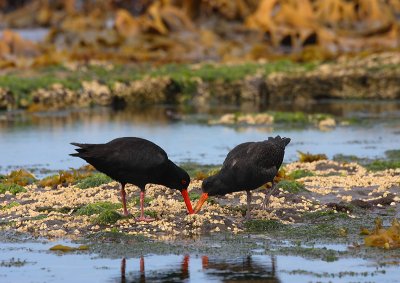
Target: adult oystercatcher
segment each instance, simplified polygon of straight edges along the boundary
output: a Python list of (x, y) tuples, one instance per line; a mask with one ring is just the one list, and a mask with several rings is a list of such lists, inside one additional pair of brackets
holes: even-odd
[(187, 189), (190, 182), (190, 178), (186, 171), (179, 167), (169, 159), (165, 151), (159, 146), (148, 140), (136, 137), (121, 137), (104, 144), (90, 144), (70, 143), (80, 148), (76, 149), (77, 153), (69, 154), (72, 156), (80, 157), (95, 167), (98, 171), (102, 172), (120, 183), (121, 195), (125, 217), (129, 214), (126, 207), (126, 198), (125, 185), (128, 183), (138, 186), (141, 190), (140, 195), (140, 202), (141, 214), (137, 221), (151, 221), (155, 219), (144, 217), (144, 204), (145, 186), (150, 183), (163, 185), (167, 187), (180, 190), (190, 215), (193, 211)]
[[(246, 218), (250, 219), (251, 191), (269, 182), (273, 182), (274, 178), (277, 174), (284, 158), (285, 148), (292, 139), (278, 136), (274, 138), (270, 137), (266, 141), (256, 142), (247, 142), (238, 145), (229, 152), (220, 171), (216, 174), (205, 179), (202, 184), (202, 188), (203, 192), (194, 210), (196, 214), (209, 196), (224, 195), (230, 193), (246, 190), (247, 194), (247, 209)], [(276, 187), (273, 185), (272, 190)]]

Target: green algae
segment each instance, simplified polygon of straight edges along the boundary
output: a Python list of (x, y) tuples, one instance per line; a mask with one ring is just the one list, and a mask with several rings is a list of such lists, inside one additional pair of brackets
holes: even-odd
[(123, 218), (124, 217), (117, 212), (113, 210), (105, 210), (101, 212), (100, 213), (100, 214), (93, 219), (93, 223), (102, 225), (113, 224), (117, 222), (119, 220)]
[(0, 183), (0, 193), (3, 194), (7, 192), (11, 193), (11, 194), (15, 195), (22, 192), (26, 192), (27, 191), (23, 186), (16, 184), (8, 184)]
[(274, 122), (277, 123), (293, 124), (296, 123), (301, 124), (305, 124), (309, 122), (309, 119), (307, 115), (303, 112), (273, 112), (269, 113), (274, 117)]
[(375, 160), (365, 165), (366, 168), (371, 171), (380, 171), (388, 169), (393, 169), (400, 168), (400, 161), (384, 160)]
[(269, 220), (255, 219), (253, 220), (245, 221), (244, 226), (248, 232), (264, 232), (274, 230), (282, 229), (285, 225), (278, 221), (274, 220)]
[(8, 89), (14, 98), (17, 107), (25, 107), (32, 103), (32, 93), (39, 89), (48, 89), (55, 84), (60, 84), (65, 88), (74, 91), (79, 91), (82, 87), (82, 81), (99, 81), (111, 88), (117, 82), (128, 83), (134, 81), (141, 80), (146, 77), (151, 77), (155, 78), (166, 77), (170, 78), (175, 86), (175, 91), (182, 95), (182, 101), (191, 100), (200, 81), (211, 83), (216, 82), (230, 83), (245, 79), (247, 76), (261, 73), (265, 75), (275, 72), (284, 72), (288, 73), (292, 72), (307, 71), (313, 69), (317, 65), (296, 63), (288, 60), (281, 60), (267, 63), (259, 63), (251, 62), (239, 64), (210, 64), (210, 63), (191, 65), (192, 64), (166, 64), (161, 66), (153, 67), (147, 64), (138, 65), (136, 64), (113, 64), (111, 72), (109, 66), (101, 66), (87, 65), (76, 70), (70, 70), (61, 65), (42, 68), (37, 68), (33, 74), (28, 70), (10, 71), (0, 77), (0, 88)]
[(12, 201), (12, 202), (6, 205), (2, 206), (0, 206), (0, 210), (7, 210), (9, 209), (20, 205), (21, 204), (15, 201)]
[(353, 162), (360, 162), (362, 161), (361, 158), (358, 157), (354, 155), (334, 154), (333, 159), (335, 161), (344, 163), (344, 162), (348, 163)]
[(303, 192), (307, 192), (309, 191), (305, 189), (305, 185), (302, 183), (292, 180), (281, 180), (277, 185), (277, 187), (282, 189), (290, 193), (297, 194)]
[(305, 219), (308, 219), (314, 221), (331, 221), (340, 218), (345, 218), (343, 219), (349, 218), (348, 214), (344, 212), (339, 212), (332, 210), (325, 210), (323, 211), (305, 212), (303, 215)]
[(191, 191), (190, 193), (189, 191), (189, 197), (191, 201), (195, 201), (201, 198), (200, 197), (201, 195), (199, 193)]
[[(134, 196), (134, 198), (133, 196), (129, 202), (130, 203), (133, 205), (137, 205), (140, 204), (140, 197), (138, 196)], [(154, 198), (150, 197), (146, 197), (145, 195), (144, 201), (144, 205), (146, 206), (150, 204), (150, 202), (154, 200)]]
[(122, 207), (121, 203), (102, 202), (98, 202), (96, 203), (88, 204), (78, 209), (75, 213), (75, 214), (80, 215), (85, 215), (90, 216), (95, 214), (99, 214), (105, 211), (113, 210), (118, 209)]
[(187, 172), (191, 178), (202, 179), (215, 174), (220, 170), (221, 166), (217, 165), (209, 164), (201, 164), (194, 162), (192, 162), (188, 161), (190, 162), (184, 162), (179, 164), (179, 166)]
[(395, 160), (400, 161), (400, 150), (389, 150), (385, 151), (385, 153), (386, 157), (390, 160)]
[(292, 171), (288, 176), (290, 178), (295, 180), (298, 179), (305, 177), (314, 176), (316, 175), (312, 172), (307, 170), (299, 169), (300, 170), (296, 170)]
[(144, 214), (152, 218), (156, 218), (155, 219), (158, 217), (158, 213), (156, 211), (147, 209), (147, 210), (144, 211)]
[(96, 173), (80, 180), (76, 185), (77, 187), (81, 189), (85, 189), (93, 187), (96, 187), (101, 185), (110, 183), (112, 180), (111, 178), (106, 175), (102, 173)]

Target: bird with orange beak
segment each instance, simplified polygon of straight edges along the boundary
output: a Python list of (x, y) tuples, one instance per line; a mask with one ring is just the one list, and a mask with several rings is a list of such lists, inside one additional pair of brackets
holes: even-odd
[(77, 153), (69, 154), (72, 156), (80, 157), (95, 167), (98, 171), (102, 172), (120, 183), (120, 190), (124, 213), (125, 217), (129, 214), (126, 204), (126, 198), (125, 185), (128, 183), (136, 185), (140, 188), (140, 217), (135, 220), (140, 221), (153, 221), (153, 218), (144, 217), (144, 208), (145, 186), (150, 183), (163, 185), (180, 191), (185, 203), (189, 214), (193, 213), (192, 205), (189, 198), (187, 189), (190, 182), (190, 178), (186, 171), (179, 167), (169, 159), (166, 152), (159, 146), (148, 140), (136, 137), (124, 137), (115, 139), (107, 143), (101, 144), (89, 144), (71, 143), (79, 148), (76, 149)]
[(247, 142), (238, 145), (229, 152), (220, 171), (216, 174), (205, 179), (202, 184), (202, 194), (194, 210), (195, 213), (199, 212), (202, 206), (209, 196), (222, 196), (226, 194), (245, 190), (247, 193), (247, 209), (246, 218), (250, 219), (251, 201), (251, 190), (256, 189), (269, 182), (273, 182), (283, 161), (285, 151), (285, 147), (289, 144), (291, 138), (282, 138), (278, 136), (276, 138), (271, 137), (264, 141), (258, 142)]

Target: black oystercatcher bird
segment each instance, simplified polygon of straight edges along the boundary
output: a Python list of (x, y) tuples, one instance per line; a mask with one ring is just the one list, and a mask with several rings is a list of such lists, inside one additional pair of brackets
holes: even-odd
[[(229, 152), (220, 171), (216, 174), (205, 179), (202, 184), (202, 188), (203, 192), (194, 210), (195, 214), (198, 212), (208, 196), (223, 195), (244, 190), (247, 190), (247, 209), (246, 218), (250, 218), (251, 191), (269, 182), (273, 182), (274, 178), (277, 174), (284, 158), (285, 148), (289, 143), (291, 139), (278, 136), (274, 138), (270, 137), (266, 141), (256, 142), (247, 142), (238, 145)], [(271, 190), (275, 189), (273, 184)]]
[(121, 194), (124, 212), (125, 217), (129, 214), (126, 207), (126, 199), (125, 184), (130, 183), (135, 185), (141, 188), (140, 201), (141, 214), (137, 221), (152, 221), (153, 219), (144, 217), (144, 204), (145, 186), (150, 183), (163, 185), (180, 191), (184, 199), (189, 214), (193, 214), (193, 211), (187, 190), (190, 182), (190, 178), (186, 171), (179, 167), (170, 160), (164, 150), (154, 143), (142, 138), (134, 137), (121, 137), (104, 144), (90, 144), (70, 143), (80, 148), (75, 149), (78, 153), (69, 154), (72, 156), (80, 157), (92, 165), (99, 171), (104, 173), (121, 184)]

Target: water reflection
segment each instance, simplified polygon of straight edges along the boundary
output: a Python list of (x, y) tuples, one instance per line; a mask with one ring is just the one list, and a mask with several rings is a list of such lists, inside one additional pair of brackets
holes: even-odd
[(106, 107), (91, 108), (48, 112), (39, 112), (33, 113), (22, 111), (0, 112), (0, 130), (4, 132), (7, 128), (22, 127), (54, 128), (70, 126), (76, 124), (93, 124), (120, 123), (143, 124), (167, 124), (176, 121), (196, 122), (205, 120), (211, 116), (220, 115), (225, 113), (240, 112), (256, 112), (264, 110), (277, 111), (300, 111), (308, 113), (327, 113), (340, 117), (355, 118), (353, 117), (366, 118), (400, 118), (400, 101), (385, 101), (381, 102), (359, 101), (328, 101), (301, 106), (292, 104), (281, 103), (267, 109), (259, 109), (252, 104), (239, 107), (233, 105), (215, 106), (209, 106), (205, 108), (194, 107), (158, 106), (129, 107), (122, 110), (116, 110)]
[[(250, 255), (238, 258), (223, 258), (204, 256), (200, 257), (193, 257), (193, 263), (191, 263), (191, 259), (189, 255), (185, 255), (181, 257), (181, 262), (177, 264), (170, 264), (167, 268), (163, 267), (155, 270), (145, 271), (145, 258), (141, 257), (139, 263), (139, 271), (127, 273), (127, 261), (124, 257), (121, 261), (121, 275), (120, 280), (116, 278), (115, 282), (128, 283), (138, 282), (142, 283), (149, 282), (208, 282), (214, 281), (223, 282), (280, 282), (276, 274), (276, 258), (271, 255), (271, 261), (265, 261), (266, 256), (261, 260)], [(198, 269), (201, 265), (201, 270)], [(138, 268), (134, 266), (133, 269)]]
[[(81, 167), (85, 162), (67, 155), (73, 151), (70, 142), (102, 143), (123, 136), (139, 136), (153, 141), (165, 149), (171, 159), (179, 163), (191, 161), (207, 164), (221, 164), (229, 150), (240, 143), (252, 140), (262, 140), (271, 135), (289, 136), (292, 140), (284, 157), (287, 163), (298, 159), (297, 151), (324, 153), (330, 158), (337, 154), (349, 154), (370, 158), (383, 157), (386, 150), (398, 148), (400, 109), (400, 103), (394, 102), (371, 103), (367, 104), (363, 102), (344, 104), (337, 102), (328, 104), (317, 104), (309, 106), (308, 112), (331, 112), (337, 111), (348, 116), (355, 110), (359, 116), (367, 115), (371, 117), (378, 116), (383, 119), (369, 119), (373, 121), (369, 125), (345, 127), (340, 125), (328, 132), (323, 132), (314, 127), (297, 128), (289, 127), (243, 127), (209, 126), (203, 122), (212, 116), (240, 110), (244, 112), (255, 110), (248, 106), (238, 108), (234, 106), (224, 106), (205, 109), (163, 106), (128, 108), (118, 111), (107, 108), (84, 109), (43, 113), (11, 112), (0, 112), (0, 173), (6, 173), (15, 168), (39, 167), (43, 169), (56, 170)], [(275, 105), (272, 110), (299, 110), (294, 105)]]

